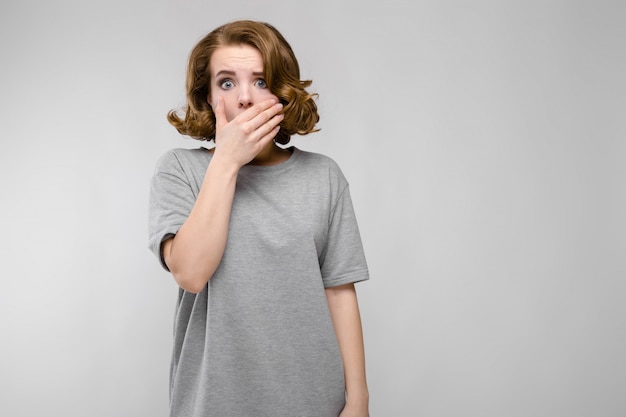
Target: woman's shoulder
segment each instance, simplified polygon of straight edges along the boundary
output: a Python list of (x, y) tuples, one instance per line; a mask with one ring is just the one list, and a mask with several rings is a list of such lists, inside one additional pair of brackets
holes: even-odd
[(157, 161), (156, 166), (156, 172), (169, 172), (184, 171), (190, 169), (205, 169), (211, 157), (210, 151), (203, 147), (190, 149), (188, 148), (173, 148), (168, 150), (161, 155)]
[(320, 179), (326, 178), (331, 183), (341, 184), (348, 183), (338, 163), (331, 157), (327, 155), (319, 153), (297, 149), (299, 166), (304, 171), (308, 172), (308, 174), (318, 177)]
[(314, 167), (324, 169), (328, 169), (332, 171), (336, 171), (341, 172), (340, 168), (336, 161), (331, 157), (327, 155), (315, 152), (307, 151), (296, 148), (296, 152), (298, 153), (298, 159), (304, 164)]

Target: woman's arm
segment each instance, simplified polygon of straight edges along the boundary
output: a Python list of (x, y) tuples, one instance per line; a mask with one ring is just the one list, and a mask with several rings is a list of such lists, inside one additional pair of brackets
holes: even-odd
[(340, 417), (365, 417), (369, 416), (368, 408), (369, 396), (366, 380), (364, 346), (361, 321), (356, 292), (353, 284), (347, 284), (342, 286), (327, 288), (326, 293), (330, 312), (343, 360), (347, 399), (346, 405)]
[(202, 290), (219, 265), (225, 249), (237, 177), (240, 168), (249, 162), (270, 143), (278, 132), (278, 125), (284, 116), (277, 114), (283, 107), (274, 100), (268, 100), (252, 107), (227, 123), (224, 111), (224, 102), (219, 97), (215, 108), (216, 122), (216, 149), (208, 167), (196, 201), (187, 219), (174, 237), (164, 242), (162, 250), (165, 262), (180, 287), (187, 291), (196, 293)]
[(196, 293), (201, 291), (215, 271), (223, 255), (227, 239), (229, 222), (238, 171), (237, 167), (222, 161), (212, 159), (208, 167), (196, 201), (190, 214), (175, 236), (163, 243), (163, 257), (174, 278), (180, 287), (190, 292)]

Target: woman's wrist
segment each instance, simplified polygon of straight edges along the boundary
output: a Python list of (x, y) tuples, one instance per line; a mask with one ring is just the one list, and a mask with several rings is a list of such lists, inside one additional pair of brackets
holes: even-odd
[(214, 154), (211, 160), (209, 165), (209, 169), (213, 168), (214, 171), (223, 175), (230, 177), (236, 177), (241, 167), (241, 165), (236, 162), (224, 157), (216, 152)]
[(351, 404), (360, 405), (369, 405), (369, 393), (367, 387), (362, 387), (358, 389), (354, 389), (346, 391), (346, 402)]

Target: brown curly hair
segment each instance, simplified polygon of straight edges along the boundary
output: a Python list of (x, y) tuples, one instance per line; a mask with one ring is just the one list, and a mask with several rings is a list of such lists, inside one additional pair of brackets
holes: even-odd
[(207, 100), (210, 94), (210, 73), (209, 64), (213, 52), (220, 47), (244, 44), (249, 45), (260, 51), (264, 62), (264, 78), (270, 90), (283, 104), (284, 120), (280, 123), (281, 128), (275, 139), (276, 143), (287, 144), (293, 134), (305, 135), (320, 130), (314, 128), (319, 119), (316, 105), (314, 99), (318, 94), (309, 94), (305, 89), (311, 85), (312, 80), (300, 80), (300, 71), (298, 62), (293, 51), (287, 41), (274, 27), (267, 23), (248, 20), (239, 20), (220, 26), (201, 39), (191, 52), (187, 72), (186, 89), (187, 103), (184, 118), (180, 117), (175, 110), (171, 110), (166, 118), (182, 134), (201, 140), (214, 140), (216, 131), (215, 122), (215, 115)]

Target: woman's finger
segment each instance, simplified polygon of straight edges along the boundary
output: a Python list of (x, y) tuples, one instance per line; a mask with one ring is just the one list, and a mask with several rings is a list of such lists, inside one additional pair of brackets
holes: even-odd
[(242, 123), (247, 124), (254, 130), (256, 129), (265, 123), (275, 115), (282, 109), (282, 105), (273, 98), (256, 104), (233, 119), (233, 121), (238, 121)]
[(268, 133), (260, 138), (259, 143), (259, 148), (262, 149), (270, 142), (274, 139), (280, 130), (280, 126), (276, 125), (278, 126), (273, 127)]
[(219, 96), (218, 95), (216, 105), (213, 111), (215, 115), (216, 123), (216, 130), (221, 130), (227, 123), (225, 112), (224, 103), (223, 99)]
[(271, 122), (274, 118), (279, 116), (279, 112), (282, 110), (283, 106), (281, 103), (276, 103), (260, 112), (257, 116), (251, 119), (250, 122), (254, 130), (258, 129), (264, 125)]

